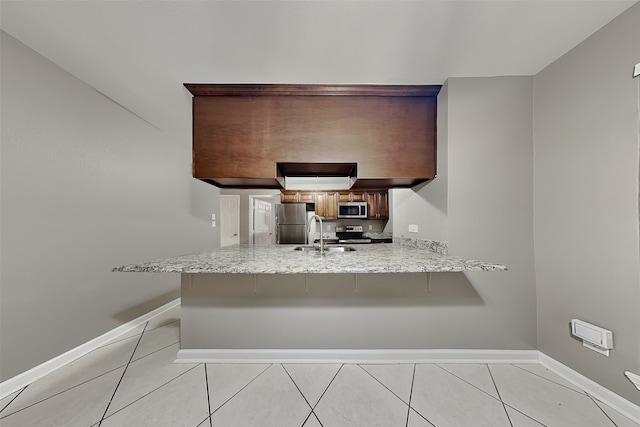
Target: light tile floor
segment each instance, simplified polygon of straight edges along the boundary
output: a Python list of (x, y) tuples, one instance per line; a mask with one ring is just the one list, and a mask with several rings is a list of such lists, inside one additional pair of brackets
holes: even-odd
[(401, 364), (393, 365), (345, 364), (173, 364), (179, 344), (179, 308), (176, 308), (24, 388), (0, 401), (0, 426), (5, 427), (21, 426), (112, 427), (132, 426), (237, 427), (263, 426), (270, 427), (374, 427), (466, 427), (541, 427), (630, 427), (639, 425), (608, 407), (540, 365), (484, 364)]

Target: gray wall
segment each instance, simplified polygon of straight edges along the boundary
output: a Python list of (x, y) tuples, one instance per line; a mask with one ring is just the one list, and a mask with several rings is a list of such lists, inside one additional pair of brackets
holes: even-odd
[(0, 369), (2, 381), (10, 378), (102, 334), (179, 296), (179, 279), (178, 275), (111, 273), (112, 267), (132, 262), (196, 251), (218, 246), (217, 230), (210, 227), (211, 212), (218, 212), (218, 189), (190, 178), (191, 158), (188, 98), (184, 105), (187, 128), (169, 132), (152, 126), (103, 96), (76, 78), (3, 32), (1, 38), (2, 131), (1, 186), (1, 337)]
[[(502, 77), (498, 78), (450, 78), (441, 91), (438, 101), (438, 178), (427, 185), (409, 190), (393, 190), (393, 234), (448, 241), (452, 254), (506, 264), (510, 271), (459, 274), (448, 277), (448, 286), (458, 286), (476, 296), (475, 302), (463, 297), (447, 300), (445, 311), (431, 307), (433, 319), (439, 327), (438, 334), (448, 339), (434, 341), (452, 348), (536, 349), (536, 298), (533, 256), (533, 206), (532, 77)], [(408, 224), (419, 224), (419, 234), (408, 234)], [(437, 307), (438, 295), (432, 295)]]
[[(535, 181), (535, 252), (538, 295), (539, 349), (543, 352), (629, 400), (640, 405), (640, 394), (622, 374), (625, 369), (640, 374), (640, 288), (638, 188), (640, 78), (632, 78), (632, 68), (640, 59), (640, 4), (636, 4), (598, 32), (538, 74), (534, 79)], [(587, 349), (569, 334), (569, 320), (576, 317), (613, 331), (615, 347), (608, 358)]]

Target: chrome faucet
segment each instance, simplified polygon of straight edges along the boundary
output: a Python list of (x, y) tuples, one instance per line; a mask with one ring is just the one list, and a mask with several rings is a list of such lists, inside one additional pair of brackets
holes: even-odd
[(311, 222), (315, 217), (320, 223), (320, 253), (323, 254), (324, 252), (323, 228), (322, 221), (322, 217), (316, 214), (313, 214), (309, 219), (309, 223), (307, 231), (307, 233), (309, 233), (311, 229)]

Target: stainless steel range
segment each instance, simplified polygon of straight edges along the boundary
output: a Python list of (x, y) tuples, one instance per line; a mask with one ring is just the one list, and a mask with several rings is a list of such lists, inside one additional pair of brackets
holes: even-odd
[(348, 243), (352, 244), (365, 243), (372, 243), (370, 238), (363, 237), (363, 226), (359, 225), (347, 225), (345, 226), (336, 226), (335, 230), (339, 243)]

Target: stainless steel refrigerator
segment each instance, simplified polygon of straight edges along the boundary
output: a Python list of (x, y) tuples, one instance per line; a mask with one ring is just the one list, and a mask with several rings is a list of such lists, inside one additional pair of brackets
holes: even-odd
[(308, 217), (313, 214), (313, 211), (308, 211), (307, 203), (288, 203), (276, 205), (276, 243), (281, 244), (307, 244), (307, 235)]

